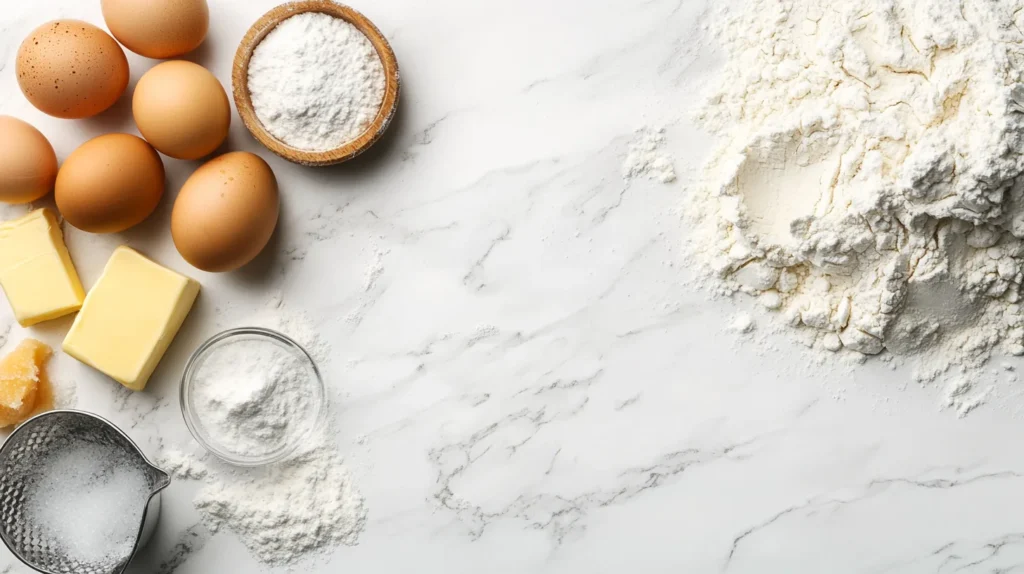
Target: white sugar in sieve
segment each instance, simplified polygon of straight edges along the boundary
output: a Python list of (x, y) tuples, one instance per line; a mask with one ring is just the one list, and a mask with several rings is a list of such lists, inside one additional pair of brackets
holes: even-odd
[(0, 447), (0, 538), (13, 554), (28, 566), (46, 574), (121, 574), (155, 529), (160, 509), (160, 492), (171, 483), (168, 474), (149, 463), (137, 446), (119, 429), (100, 417), (80, 411), (60, 410), (38, 415), (18, 427)]

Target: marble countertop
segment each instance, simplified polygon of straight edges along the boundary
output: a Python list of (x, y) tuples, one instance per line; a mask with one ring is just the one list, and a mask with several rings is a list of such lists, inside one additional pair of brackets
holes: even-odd
[[(512, 2), (382, 0), (356, 5), (384, 31), (399, 58), (404, 84), (399, 112), (385, 139), (361, 159), (334, 168), (310, 169), (289, 164), (259, 147), (235, 116), (229, 144), (269, 160), (283, 192), (282, 220), (269, 250), (242, 271), (222, 276), (195, 272), (176, 254), (169, 236), (169, 198), (147, 224), (115, 237), (68, 232), (68, 242), (85, 283), (92, 284), (113, 247), (125, 242), (203, 282), (202, 299), (144, 393), (132, 394), (66, 357), (57, 357), (56, 377), (77, 387), (78, 405), (121, 424), (150, 454), (166, 445), (196, 448), (179, 416), (178, 375), (191, 349), (220, 329), (241, 325), (274, 300), (310, 318), (332, 354), (324, 366), (337, 438), (370, 513), (359, 543), (297, 569), (309, 572), (551, 573), (640, 572), (1004, 572), (1024, 570), (1024, 452), (1015, 440), (1021, 427), (1012, 400), (979, 409), (963, 420), (940, 406), (940, 389), (912, 386), (908, 373), (874, 361), (851, 370), (809, 365), (803, 349), (782, 339), (771, 352), (744, 342), (726, 328), (742, 302), (712, 301), (688, 285), (679, 250), (686, 233), (677, 208), (711, 141), (686, 118), (719, 61), (698, 35), (706, 2), (699, 0)], [(49, 19), (72, 16), (102, 25), (98, 0), (6, 2), (0, 16), (0, 111), (32, 122), (50, 138), (62, 159), (87, 138), (110, 131), (134, 131), (128, 97), (99, 118), (74, 122), (49, 119), (29, 106), (17, 89), (12, 69), (19, 42), (30, 29)], [(265, 571), (230, 532), (208, 533), (190, 502), (196, 486), (179, 480), (166, 492), (160, 530), (131, 573), (187, 574)], [(192, 57), (229, 85), (233, 52), (247, 29), (275, 0), (211, 0), (212, 26), (207, 42)], [(635, 128), (664, 125), (680, 181), (670, 184), (621, 178), (621, 163)], [(173, 193), (198, 164), (167, 159), (168, 189)], [(31, 332), (57, 344), (69, 323), (59, 320)], [(133, 84), (154, 62), (129, 54)], [(0, 570), (13, 558), (1, 551)]]

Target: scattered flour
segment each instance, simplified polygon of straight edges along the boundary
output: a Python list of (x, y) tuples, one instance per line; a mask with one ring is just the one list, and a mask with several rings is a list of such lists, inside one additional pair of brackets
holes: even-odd
[(310, 316), (305, 311), (293, 311), (284, 305), (281, 294), (277, 293), (269, 299), (265, 307), (252, 318), (251, 325), (275, 330), (284, 334), (291, 338), (304, 348), (319, 366), (325, 364), (331, 360), (331, 346), (320, 334), (316, 324)]
[[(309, 448), (292, 459), (269, 467), (248, 469), (227, 467), (219, 464), (203, 464), (200, 460), (175, 461), (178, 478), (200, 480), (204, 483), (193, 502), (212, 532), (230, 530), (261, 562), (275, 566), (290, 565), (312, 554), (328, 550), (337, 545), (355, 545), (365, 525), (367, 510), (339, 453), (326, 439), (319, 439)], [(182, 453), (168, 450), (163, 456), (173, 460)]]
[(199, 460), (192, 457), (177, 449), (168, 449), (161, 452), (157, 459), (157, 465), (175, 478), (183, 480), (199, 480), (205, 478), (207, 474), (207, 469)]
[[(296, 342), (306, 350), (318, 365), (324, 365), (330, 362), (332, 357), (332, 351), (329, 342), (321, 336), (316, 323), (306, 311), (293, 309), (284, 303), (281, 292), (275, 292), (269, 296), (263, 307), (253, 312), (244, 319), (246, 326), (267, 328), (283, 333)], [(219, 316), (235, 316), (229, 312), (230, 307), (223, 307), (216, 309)], [(234, 322), (230, 325), (221, 323), (218, 328), (238, 327)]]
[[(289, 459), (269, 466), (253, 468), (231, 467), (207, 456), (197, 457), (183, 451), (161, 445), (163, 451), (156, 457), (160, 466), (179, 479), (199, 481), (202, 485), (193, 503), (212, 532), (231, 531), (261, 561), (272, 566), (289, 566), (307, 557), (328, 551), (334, 546), (356, 544), (366, 522), (367, 509), (340, 454), (328, 437), (329, 429), (321, 428), (309, 437), (309, 443)], [(330, 360), (330, 346), (321, 337), (311, 319), (305, 313), (289, 311), (276, 294), (251, 320), (251, 324), (281, 331), (302, 344), (318, 363), (324, 364)], [(238, 408), (231, 417), (237, 428), (255, 436), (280, 430), (262, 409)], [(242, 436), (234, 436), (238, 441), (246, 442)]]
[(353, 25), (343, 20), (326, 14), (312, 12), (294, 15), (280, 23), (254, 49), (248, 68), (248, 84), (254, 110), (259, 120), (270, 133), (287, 144), (303, 150), (322, 151), (334, 149), (357, 138), (372, 122), (379, 112), (385, 93), (385, 74), (382, 61), (369, 39)]
[(363, 292), (370, 292), (375, 286), (377, 281), (384, 272), (384, 266), (383, 262), (385, 257), (390, 253), (390, 249), (381, 250), (374, 248), (374, 260), (367, 266), (364, 272), (364, 279)]
[(302, 261), (307, 257), (311, 248), (319, 243), (331, 240), (339, 235), (347, 227), (350, 222), (346, 213), (349, 203), (328, 203), (314, 207), (302, 214), (301, 219), (303, 223), (302, 232), (291, 237), (285, 252), (291, 261)]
[(693, 232), (687, 249), (704, 273), (697, 281), (713, 294), (750, 294), (794, 331), (808, 334), (810, 346), (822, 353), (891, 354), (913, 362), (919, 382), (946, 381), (948, 403), (964, 415), (985, 400), (984, 366), (994, 352), (1024, 355), (1024, 312), (1020, 304), (1024, 265), (1024, 127), (1024, 0), (854, 0), (838, 3), (822, 0), (748, 0), (740, 8), (720, 7), (709, 28), (725, 51), (726, 65), (696, 119), (720, 140), (700, 182), (687, 193), (686, 215)]
[(627, 179), (644, 178), (669, 183), (676, 180), (676, 173), (671, 157), (662, 150), (666, 140), (664, 128), (655, 129), (647, 128), (642, 128), (635, 133), (622, 167), (623, 178)]
[(729, 328), (732, 331), (739, 334), (749, 334), (753, 332), (756, 326), (754, 320), (749, 314), (742, 313), (735, 316), (730, 323)]
[(945, 406), (954, 409), (959, 417), (964, 417), (973, 410), (984, 403), (990, 393), (990, 389), (986, 389), (979, 392), (974, 392), (974, 384), (970, 381), (962, 379), (955, 379), (948, 384), (945, 396)]

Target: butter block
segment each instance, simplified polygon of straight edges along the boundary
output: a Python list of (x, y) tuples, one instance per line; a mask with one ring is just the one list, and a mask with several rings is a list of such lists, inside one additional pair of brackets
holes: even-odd
[(142, 390), (169, 346), (189, 312), (200, 290), (200, 286), (196, 281), (156, 264), (128, 247), (119, 247), (113, 253), (96, 285), (90, 290), (81, 309), (63, 343), (63, 349), (69, 355), (109, 376), (132, 390)]
[(81, 307), (85, 296), (81, 283), (64, 242), (62, 232), (53, 212), (48, 209), (38, 209), (18, 219), (0, 224), (0, 283), (20, 325), (26, 327), (75, 312)]
[(19, 424), (37, 412), (39, 403), (52, 403), (52, 398), (44, 395), (51, 394), (43, 366), (52, 354), (50, 347), (34, 339), (25, 339), (14, 350), (0, 361), (0, 428)]

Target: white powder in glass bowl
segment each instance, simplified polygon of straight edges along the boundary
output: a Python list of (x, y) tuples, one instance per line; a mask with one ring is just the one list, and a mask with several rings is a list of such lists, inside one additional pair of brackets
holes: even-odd
[(286, 455), (320, 424), (324, 398), (314, 366), (301, 351), (260, 333), (240, 332), (234, 335), (230, 333), (199, 352), (196, 360), (187, 370), (185, 407), (196, 428), (218, 456), (228, 456), (231, 461), (246, 463), (266, 462)]

